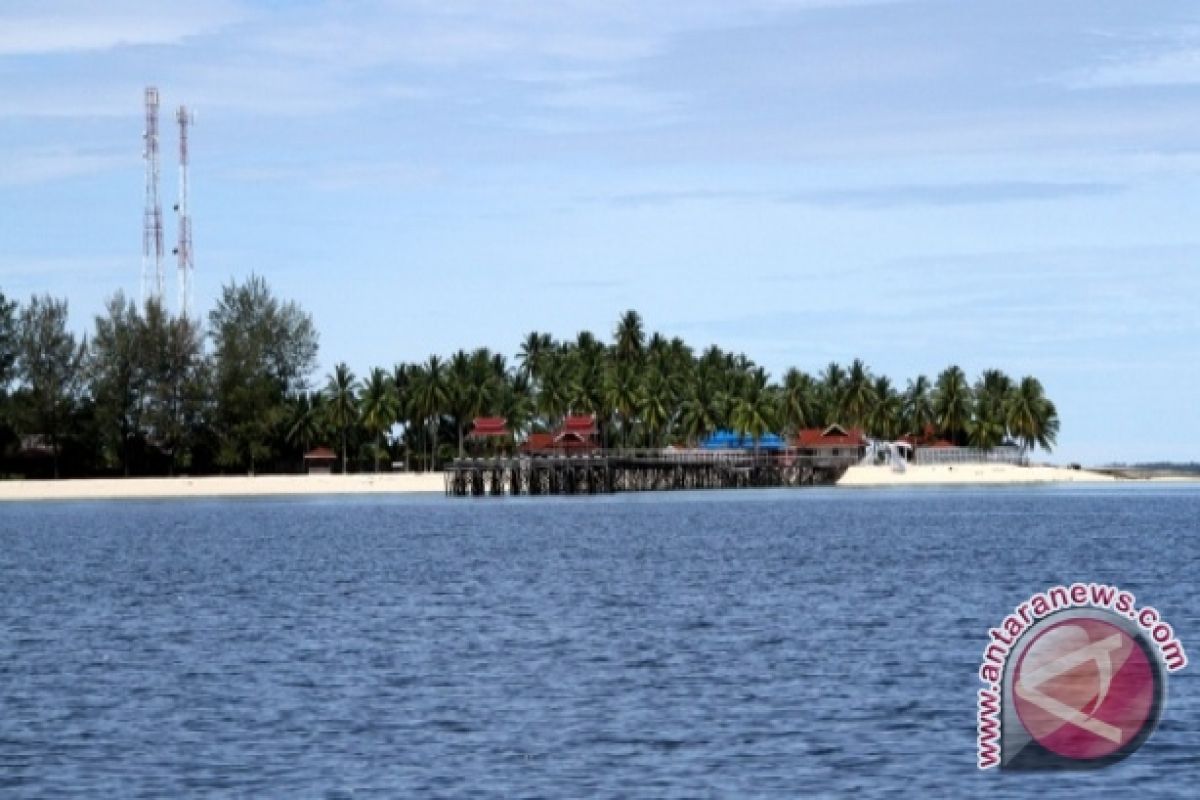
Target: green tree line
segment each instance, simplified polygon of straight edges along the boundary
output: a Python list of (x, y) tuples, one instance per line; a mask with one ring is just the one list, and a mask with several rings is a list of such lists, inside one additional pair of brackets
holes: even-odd
[(513, 361), (486, 347), (371, 370), (360, 377), (342, 362), (314, 386), (319, 337), (310, 315), (294, 303), (279, 300), (259, 276), (224, 286), (204, 325), (171, 315), (156, 301), (140, 306), (118, 293), (82, 341), (69, 331), (66, 301), (37, 295), (22, 306), (0, 294), (0, 451), (7, 474), (160, 474), (299, 470), (304, 452), (319, 444), (334, 447), (341, 470), (377, 470), (400, 461), (409, 469), (430, 469), (474, 447), (468, 436), (474, 417), (502, 416), (516, 435), (555, 429), (567, 414), (595, 415), (603, 445), (617, 447), (695, 445), (717, 429), (730, 429), (752, 436), (839, 424), (888, 440), (913, 432), (989, 449), (1005, 442), (1050, 450), (1060, 427), (1056, 408), (1034, 376), (1015, 379), (996, 369), (986, 370), (972, 383), (959, 366), (949, 366), (932, 379), (920, 374), (901, 388), (857, 359), (848, 365), (830, 363), (814, 375), (792, 367), (777, 381), (745, 355), (712, 346), (697, 352), (680, 338), (646, 333), (641, 316), (632, 310), (621, 315), (608, 342), (585, 330), (567, 341), (536, 330), (525, 336)]

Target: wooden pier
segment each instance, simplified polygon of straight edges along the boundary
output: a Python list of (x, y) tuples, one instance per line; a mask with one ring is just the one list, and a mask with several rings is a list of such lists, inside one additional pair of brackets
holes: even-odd
[(445, 466), (445, 491), (451, 496), (558, 495), (609, 494), (614, 492), (826, 485), (835, 483), (858, 456), (834, 457), (798, 450), (764, 452), (681, 450), (598, 450), (579, 454), (558, 453), (459, 459)]

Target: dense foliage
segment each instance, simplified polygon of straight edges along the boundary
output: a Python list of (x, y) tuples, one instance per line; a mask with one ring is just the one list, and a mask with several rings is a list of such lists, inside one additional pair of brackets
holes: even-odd
[(319, 341), (311, 317), (295, 304), (278, 300), (260, 277), (225, 286), (202, 331), (196, 321), (172, 317), (155, 301), (141, 308), (118, 293), (82, 342), (67, 329), (67, 302), (43, 296), (20, 305), (0, 295), (0, 453), (6, 474), (149, 474), (300, 470), (304, 453), (318, 444), (333, 447), (345, 469), (376, 469), (401, 461), (410, 469), (435, 468), (446, 459), (485, 446), (467, 438), (475, 416), (503, 416), (517, 435), (555, 428), (566, 414), (594, 414), (607, 446), (642, 447), (697, 443), (714, 430), (729, 428), (754, 436), (838, 423), (887, 440), (911, 433), (989, 449), (1007, 441), (1049, 450), (1059, 429), (1058, 413), (1035, 377), (1014, 380), (999, 370), (987, 370), (972, 384), (958, 366), (950, 366), (932, 380), (918, 375), (901, 389), (857, 360), (847, 366), (831, 363), (815, 375), (792, 368), (777, 383), (748, 357), (711, 346), (697, 353), (681, 339), (646, 333), (637, 311), (622, 314), (608, 343), (586, 331), (565, 342), (534, 331), (522, 341), (514, 363), (486, 347), (356, 375), (345, 363), (337, 364), (320, 387), (312, 387)]

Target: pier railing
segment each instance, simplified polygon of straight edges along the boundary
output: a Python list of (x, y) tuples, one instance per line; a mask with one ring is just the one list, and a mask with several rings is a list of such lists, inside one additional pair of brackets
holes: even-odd
[(914, 454), (914, 463), (924, 465), (985, 464), (991, 463), (1025, 465), (1029, 462), (1024, 448), (1017, 446), (999, 446), (988, 449), (969, 447), (917, 447)]

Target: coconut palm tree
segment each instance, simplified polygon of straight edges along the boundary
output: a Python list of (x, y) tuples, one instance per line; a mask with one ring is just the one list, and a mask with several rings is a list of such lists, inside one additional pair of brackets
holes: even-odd
[(324, 432), (327, 415), (323, 394), (319, 392), (300, 392), (291, 402), (291, 412), (285, 437), (288, 443), (301, 449), (302, 454), (308, 452), (313, 442), (319, 439)]
[(460, 349), (452, 354), (448, 363), (447, 384), (449, 403), (448, 409), (453, 417), (457, 436), (457, 450), (459, 459), (465, 456), (464, 445), (466, 421), (471, 414), (470, 410), (472, 389), (476, 381), (471, 357), (464, 350)]
[(694, 365), (695, 360), (692, 349), (686, 344), (682, 338), (674, 336), (668, 344), (668, 353), (669, 359), (674, 368), (682, 372), (690, 372)]
[(641, 315), (635, 310), (630, 309), (622, 315), (616, 327), (614, 334), (616, 356), (619, 361), (632, 362), (641, 359), (645, 338), (644, 329)]
[[(479, 348), (472, 353), (470, 360), (466, 383), (456, 388), (458, 401), (465, 418), (473, 419), (488, 414), (493, 407), (505, 374), (502, 362), (498, 363), (487, 348)], [(460, 427), (459, 448), (460, 458), (463, 454), (463, 444), (462, 431)]]
[(725, 361), (725, 355), (721, 348), (716, 345), (711, 345), (705, 349), (699, 359), (698, 368), (714, 373), (721, 371)]
[(623, 447), (628, 447), (629, 433), (632, 428), (634, 416), (639, 404), (639, 391), (638, 374), (633, 364), (622, 361), (610, 362), (605, 374), (604, 396), (606, 405), (614, 411), (620, 419), (621, 439)]
[(541, 376), (536, 394), (536, 409), (545, 426), (552, 427), (570, 410), (570, 395), (569, 391), (570, 381), (568, 360), (560, 354), (555, 354), (544, 356), (540, 363)]
[(818, 424), (819, 386), (811, 376), (795, 368), (791, 368), (785, 374), (782, 388), (780, 414), (780, 423), (786, 429), (793, 432)]
[(534, 399), (526, 378), (519, 373), (510, 380), (500, 384), (495, 402), (497, 410), (506, 420), (510, 431), (515, 435), (519, 435), (527, 431), (535, 413)]
[(844, 422), (856, 428), (864, 427), (869, 413), (876, 400), (873, 388), (871, 373), (861, 359), (855, 359), (852, 363), (847, 375), (843, 391), (841, 393), (841, 412)]
[(695, 446), (703, 439), (721, 427), (722, 421), (719, 410), (720, 402), (714, 382), (705, 371), (699, 370), (697, 375), (689, 381), (679, 408), (680, 430), (690, 445)]
[(659, 366), (663, 366), (670, 354), (669, 346), (669, 340), (659, 332), (653, 332), (646, 343), (645, 352), (646, 356)]
[(417, 413), (413, 393), (421, 371), (418, 365), (401, 362), (393, 366), (391, 378), (393, 387), (397, 397), (397, 417), (396, 422), (402, 425), (402, 441), (404, 446), (406, 470), (411, 472), (413, 450), (416, 443), (416, 435), (422, 425)]
[(977, 399), (975, 406), (975, 414), (967, 424), (967, 440), (970, 445), (985, 450), (989, 450), (1001, 443), (1005, 433), (1005, 425), (999, 420), (989, 415), (985, 409), (980, 408), (980, 403)]
[(374, 440), (374, 471), (378, 474), (379, 468), (380, 454), (386, 450), (383, 439), (384, 433), (389, 430), (399, 417), (400, 410), (399, 401), (392, 378), (378, 367), (372, 370), (368, 378), (363, 380), (361, 390), (361, 423)]
[(774, 429), (778, 410), (776, 399), (768, 384), (766, 372), (761, 368), (756, 368), (744, 382), (739, 393), (733, 398), (730, 407), (730, 424), (741, 435), (748, 435), (753, 438), (755, 452), (758, 452), (760, 440), (767, 433)]
[(639, 388), (636, 403), (637, 413), (646, 431), (648, 447), (656, 447), (661, 445), (660, 435), (672, 420), (676, 404), (674, 396), (667, 379), (661, 371), (650, 370), (645, 375)]
[(820, 374), (820, 407), (822, 424), (827, 425), (843, 421), (843, 398), (846, 380), (846, 372), (837, 362), (830, 362)]
[(540, 379), (541, 357), (553, 347), (553, 340), (549, 334), (530, 331), (521, 343), (517, 358), (520, 363), (519, 369), (524, 376), (535, 383)]
[(334, 372), (327, 376), (327, 384), (325, 390), (328, 418), (331, 425), (340, 434), (341, 446), (341, 470), (344, 475), (347, 471), (347, 440), (349, 430), (358, 418), (358, 399), (355, 389), (355, 375), (343, 361), (336, 365)]
[(867, 417), (867, 427), (872, 436), (890, 441), (900, 435), (903, 421), (903, 400), (892, 386), (890, 379), (885, 376), (880, 376), (875, 379), (872, 389), (874, 402)]
[(1003, 441), (1007, 426), (1007, 418), (1006, 407), (1014, 388), (1012, 380), (1002, 371), (995, 369), (990, 369), (983, 372), (974, 389), (973, 415), (968, 430), (968, 438), (973, 446), (989, 449), (998, 445)]
[(487, 348), (480, 348), (476, 353), (476, 357), (485, 358), (488, 364), (491, 373), (494, 379), (501, 382), (507, 380), (510, 376), (507, 357), (500, 353), (490, 353)]
[(1055, 404), (1045, 396), (1042, 384), (1035, 377), (1027, 376), (1020, 381), (1011, 392), (1006, 407), (1007, 426), (1012, 435), (1028, 450), (1038, 446), (1049, 452), (1055, 444), (1060, 425)]
[(1012, 379), (999, 369), (988, 369), (982, 373), (974, 388), (977, 415), (980, 411), (990, 419), (1000, 423), (1003, 428), (1005, 422), (1004, 407), (1015, 387)]
[(442, 415), (448, 408), (450, 401), (450, 394), (446, 365), (437, 354), (430, 356), (423, 366), (413, 389), (415, 407), (428, 432), (428, 459), (426, 463), (433, 469), (437, 468), (438, 429)]
[(916, 379), (909, 380), (903, 398), (903, 412), (904, 426), (908, 432), (918, 436), (923, 435), (928, 425), (934, 424), (935, 416), (932, 400), (932, 392), (929, 379), (924, 375), (918, 375)]
[(580, 332), (568, 358), (566, 395), (570, 410), (575, 413), (590, 413), (596, 415), (602, 441), (608, 420), (603, 399), (603, 387), (607, 348), (594, 335), (587, 331)]
[(971, 389), (962, 369), (955, 365), (947, 368), (938, 376), (933, 393), (933, 403), (935, 422), (941, 433), (959, 444), (964, 441), (971, 416), (973, 399)]

